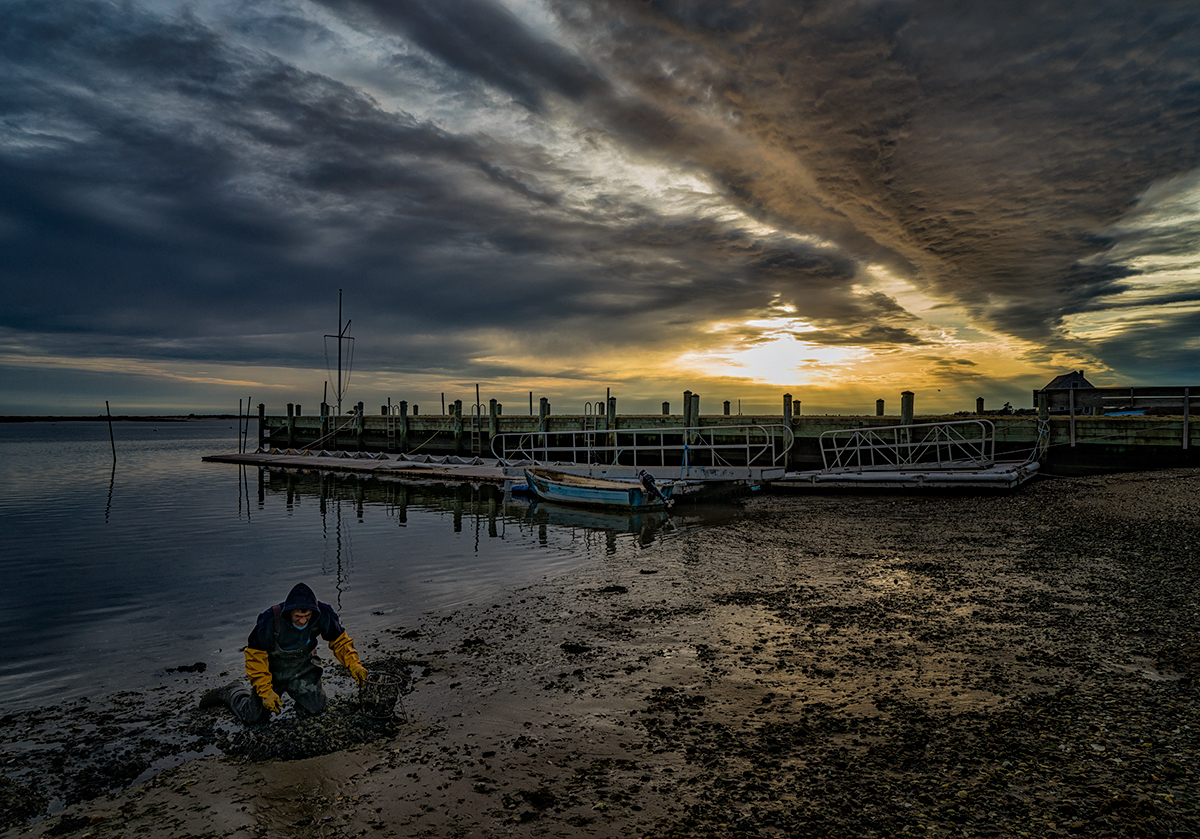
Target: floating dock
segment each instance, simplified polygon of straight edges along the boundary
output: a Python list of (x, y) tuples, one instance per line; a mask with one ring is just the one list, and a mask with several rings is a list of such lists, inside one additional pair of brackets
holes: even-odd
[[(918, 469), (827, 472), (823, 470), (786, 472), (782, 469), (726, 469), (699, 467), (689, 470), (684, 486), (677, 490), (680, 497), (709, 498), (762, 488), (790, 492), (847, 489), (927, 490), (942, 489), (1012, 489), (1036, 476), (1040, 464), (1026, 462), (1018, 463), (999, 463), (984, 469)], [(548, 465), (560, 470), (591, 476), (633, 477), (634, 468), (564, 463), (538, 464), (516, 464), (474, 457), (389, 455), (385, 453), (307, 452), (292, 450), (275, 450), (263, 452), (220, 454), (204, 457), (204, 461), (364, 476), (413, 483), (489, 484), (506, 489), (524, 481), (524, 465)], [(650, 469), (659, 480), (681, 480), (680, 468)]]
[(896, 489), (917, 490), (978, 489), (1011, 490), (1036, 476), (1041, 466), (1036, 462), (998, 463), (986, 468), (943, 470), (921, 470), (917, 469), (827, 472), (823, 470), (789, 472), (781, 478), (770, 482), (770, 488), (785, 491), (818, 491), (834, 489)]

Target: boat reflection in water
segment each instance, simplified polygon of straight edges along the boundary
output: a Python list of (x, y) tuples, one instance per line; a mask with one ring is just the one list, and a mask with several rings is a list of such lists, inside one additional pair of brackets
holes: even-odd
[[(528, 505), (527, 520), (542, 521), (558, 527), (582, 529), (607, 533), (615, 541), (616, 534), (625, 533), (637, 536), (638, 544), (644, 547), (652, 544), (657, 535), (674, 531), (676, 527), (671, 515), (664, 510), (629, 513), (608, 512), (599, 510), (578, 508), (530, 498)], [(615, 543), (610, 549), (615, 552)], [(522, 503), (514, 499), (514, 503)]]
[(552, 533), (571, 542), (581, 539), (591, 542), (597, 535), (605, 535), (605, 553), (616, 552), (618, 536), (631, 535), (639, 546), (646, 547), (662, 535), (675, 531), (683, 518), (661, 509), (623, 512), (565, 506), (527, 496), (509, 494), (492, 484), (413, 484), (373, 476), (369, 478), (320, 472), (265, 468), (259, 470), (258, 501), (261, 506), (269, 496), (283, 496), (289, 512), (305, 497), (317, 497), (323, 524), (340, 540), (343, 511), (348, 505), (357, 521), (363, 521), (366, 509), (377, 506), (404, 528), (409, 524), (409, 512), (415, 510), (449, 517), (455, 534), (473, 529), (478, 539), (531, 538), (543, 547), (553, 540)]

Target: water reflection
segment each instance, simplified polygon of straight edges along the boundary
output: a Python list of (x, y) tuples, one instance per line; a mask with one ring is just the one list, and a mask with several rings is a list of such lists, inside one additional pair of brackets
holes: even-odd
[(212, 673), (238, 673), (249, 621), (298, 581), (308, 582), (364, 640), (421, 621), (426, 613), (484, 602), (504, 591), (653, 548), (683, 528), (702, 527), (732, 513), (731, 508), (671, 515), (621, 515), (532, 503), (486, 485), (453, 487), (206, 463), (202, 456), (234, 448), (235, 431), (226, 422), (206, 421), (152, 426), (142, 422), (113, 425), (122, 458), (114, 469), (106, 423), (16, 424), (0, 429), (0, 454), (11, 468), (0, 474), (0, 519), (8, 548), (0, 556), (0, 637), (21, 637), (20, 645), (0, 646), (0, 707), (12, 709), (112, 690), (139, 690), (183, 678), (169, 668), (204, 660)]
[[(501, 488), (488, 484), (452, 486), (440, 485), (416, 485), (392, 480), (262, 467), (258, 469), (258, 508), (263, 509), (270, 498), (282, 496), (287, 511), (292, 514), (305, 496), (317, 498), (324, 537), (331, 538), (329, 519), (335, 520), (331, 535), (335, 542), (339, 574), (343, 550), (342, 507), (352, 507), (357, 521), (363, 522), (366, 508), (376, 507), (400, 527), (407, 527), (410, 509), (449, 515), (453, 532), (460, 535), (467, 528), (473, 533), (475, 552), (480, 551), (482, 538), (505, 539), (511, 526), (525, 536), (535, 534), (539, 544), (547, 546), (549, 526), (580, 532), (578, 538), (591, 543), (602, 537), (607, 555), (616, 552), (618, 534), (633, 535), (639, 547), (649, 547), (659, 536), (673, 532), (689, 518), (698, 523), (702, 517), (673, 515), (665, 511), (621, 513), (559, 505), (505, 493)], [(351, 545), (344, 546), (349, 556)]]

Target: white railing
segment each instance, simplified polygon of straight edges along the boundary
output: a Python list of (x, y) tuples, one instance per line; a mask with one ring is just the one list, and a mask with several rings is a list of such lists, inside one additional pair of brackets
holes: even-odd
[(825, 472), (891, 471), (916, 468), (927, 469), (987, 468), (995, 464), (995, 425), (987, 420), (967, 420), (952, 422), (836, 430), (821, 433), (820, 444)]
[(544, 431), (497, 434), (491, 441), (492, 454), (503, 461), (526, 460), (544, 464), (556, 462), (561, 463), (618, 465), (634, 468), (673, 467), (729, 467), (753, 469), (782, 468), (795, 436), (785, 425), (740, 425), (685, 428), (660, 428)]

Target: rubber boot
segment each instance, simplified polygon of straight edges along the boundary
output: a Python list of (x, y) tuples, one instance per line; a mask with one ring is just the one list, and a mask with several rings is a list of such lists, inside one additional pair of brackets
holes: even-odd
[(205, 709), (217, 707), (231, 707), (230, 702), (231, 696), (239, 687), (238, 683), (232, 683), (221, 688), (210, 690), (201, 697), (199, 704), (199, 709)]

